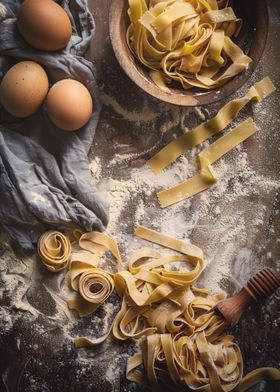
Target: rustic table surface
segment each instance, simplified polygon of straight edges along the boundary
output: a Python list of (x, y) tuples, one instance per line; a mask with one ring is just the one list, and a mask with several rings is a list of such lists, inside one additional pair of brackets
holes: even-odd
[[(231, 294), (248, 279), (250, 275), (265, 266), (279, 267), (280, 231), (279, 197), (279, 144), (280, 56), (279, 46), (280, 34), (280, 8), (278, 0), (269, 1), (270, 24), (268, 40), (263, 58), (254, 75), (236, 96), (244, 93), (249, 85), (265, 76), (269, 75), (278, 88), (277, 92), (258, 106), (249, 106), (242, 112), (241, 119), (251, 115), (260, 127), (260, 132), (230, 154), (215, 167), (221, 180), (217, 185), (207, 192), (168, 210), (161, 210), (156, 199), (156, 191), (164, 186), (164, 180), (155, 184), (144, 162), (176, 135), (212, 116), (223, 103), (219, 103), (200, 110), (191, 110), (162, 103), (142, 92), (125, 75), (115, 59), (110, 42), (108, 30), (108, 19), (110, 0), (89, 0), (89, 6), (96, 20), (96, 32), (87, 56), (96, 65), (103, 106), (100, 120), (89, 158), (92, 169), (101, 192), (106, 192), (111, 202), (109, 232), (117, 238), (122, 252), (126, 255), (134, 247), (132, 234), (136, 223), (162, 229), (167, 233), (189, 239), (203, 249), (209, 264), (199, 282), (200, 287), (221, 288)], [(112, 337), (96, 348), (75, 350), (70, 337), (82, 335), (93, 337), (106, 332), (118, 308), (119, 300), (114, 294), (107, 304), (91, 316), (80, 319), (68, 311), (60, 294), (62, 277), (46, 272), (37, 260), (14, 252), (7, 238), (3, 233), (0, 248), (0, 255), (5, 267), (1, 267), (2, 304), (0, 319), (0, 391), (39, 392), (43, 391), (68, 392), (145, 391), (144, 387), (128, 382), (125, 377), (126, 360), (135, 350), (134, 342), (116, 342)], [(251, 307), (232, 332), (240, 345), (244, 357), (245, 373), (257, 367), (269, 366), (280, 367), (280, 317), (279, 296), (273, 296), (263, 306)], [(182, 169), (174, 168), (178, 182), (193, 155), (189, 155), (178, 163)], [(280, 390), (280, 384), (268, 386), (263, 384), (250, 389), (256, 391), (276, 392)], [(171, 174), (166, 174), (166, 182), (173, 173), (171, 168)]]

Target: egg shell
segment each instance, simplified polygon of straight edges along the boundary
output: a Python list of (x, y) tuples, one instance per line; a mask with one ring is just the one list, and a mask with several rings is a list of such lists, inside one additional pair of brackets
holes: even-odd
[(14, 116), (23, 118), (31, 115), (38, 110), (45, 98), (48, 92), (48, 78), (46, 73), (40, 65), (31, 61), (22, 61), (10, 68), (3, 78), (0, 87), (0, 101), (7, 111)]
[(87, 88), (81, 83), (75, 80), (65, 79), (54, 84), (49, 91), (47, 98), (47, 113), (52, 122), (58, 127), (64, 130), (69, 131), (78, 130), (87, 123), (91, 116), (93, 109), (93, 103), (92, 98)]
[(25, 0), (19, 9), (17, 16), (17, 25), (20, 32), (23, 37), (29, 44), (35, 48), (46, 51), (58, 51), (65, 47), (71, 38), (72, 28), (70, 20), (67, 14), (62, 7), (52, 0)]

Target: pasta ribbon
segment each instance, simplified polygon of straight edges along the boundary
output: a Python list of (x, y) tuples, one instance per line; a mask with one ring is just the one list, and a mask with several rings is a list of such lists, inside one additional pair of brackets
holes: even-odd
[(47, 268), (50, 272), (59, 272), (68, 267), (71, 251), (71, 244), (67, 237), (60, 232), (56, 231), (46, 231), (40, 238), (38, 242), (37, 249), (42, 262)]
[(248, 118), (238, 126), (203, 150), (198, 156), (198, 163), (201, 169), (200, 174), (197, 175), (187, 180), (172, 188), (159, 192), (158, 197), (160, 204), (162, 208), (166, 207), (192, 196), (202, 191), (207, 189), (217, 182), (218, 180), (211, 166), (211, 164), (220, 158), (225, 154), (252, 135), (258, 130), (252, 118)]
[(74, 343), (76, 348), (85, 347), (92, 347), (100, 344), (106, 340), (110, 334), (112, 329), (113, 324), (111, 326), (106, 334), (101, 336), (101, 337), (93, 339), (90, 339), (86, 337), (77, 337), (74, 339)]
[(104, 233), (95, 231), (91, 232), (82, 234), (79, 240), (79, 245), (81, 248), (91, 252), (91, 253), (95, 253), (101, 256), (107, 250), (111, 251), (111, 252), (120, 264), (123, 265), (123, 264), (117, 244), (115, 240), (109, 236)]
[(259, 82), (258, 82), (249, 89), (245, 96), (241, 98), (235, 99), (229, 102), (219, 110), (215, 117), (203, 123), (181, 136), (172, 141), (153, 157), (147, 161), (147, 163), (154, 173), (158, 173), (181, 155), (185, 153), (188, 150), (202, 143), (209, 138), (225, 129), (238, 115), (241, 110), (251, 101), (260, 102), (276, 89), (269, 78), (266, 77)]
[[(79, 294), (67, 301), (69, 308), (77, 311), (81, 317), (87, 316), (96, 310), (102, 304), (103, 304), (113, 291), (115, 285), (113, 275), (97, 267), (100, 259), (106, 250), (111, 251), (114, 256), (121, 265), (123, 265), (118, 246), (115, 240), (106, 234), (94, 231), (93, 232), (83, 233), (79, 231), (75, 231), (74, 235), (78, 241), (79, 249), (72, 252), (69, 267), (68, 278), (71, 288)], [(100, 337), (95, 344), (99, 344), (104, 337)], [(78, 342), (85, 341), (80, 337)]]
[[(155, 0), (148, 1), (142, 0), (129, 0), (128, 15), (130, 19), (130, 24), (127, 30), (127, 43), (134, 56), (143, 64), (151, 70), (150, 77), (157, 86), (165, 91), (170, 92), (167, 85), (173, 81), (180, 83), (185, 90), (194, 87), (205, 89), (212, 89), (220, 86), (228, 80), (243, 71), (252, 61), (232, 40), (231, 36), (237, 36), (240, 30), (242, 21), (237, 18), (232, 8), (225, 2), (210, 0), (190, 0), (186, 1), (178, 0), (159, 1)], [(229, 65), (227, 69), (220, 71), (227, 65)]]
[(102, 304), (103, 304), (113, 291), (114, 287), (114, 279), (110, 274), (99, 268), (87, 268), (86, 265), (82, 266), (79, 263), (69, 271), (69, 275), (71, 283), (71, 287), (77, 291), (81, 296), (82, 298), (68, 300), (68, 308), (77, 310), (81, 317), (85, 316), (93, 312)]
[(192, 260), (198, 260), (203, 264), (203, 253), (201, 249), (193, 244), (187, 243), (183, 241), (173, 237), (155, 231), (142, 226), (138, 226), (135, 231), (135, 235), (136, 235), (144, 239), (153, 243), (159, 244), (165, 247), (179, 252), (188, 256)]

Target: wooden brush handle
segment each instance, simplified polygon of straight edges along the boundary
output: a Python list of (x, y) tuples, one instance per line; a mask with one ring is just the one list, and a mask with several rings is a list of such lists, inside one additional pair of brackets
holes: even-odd
[(240, 292), (235, 295), (231, 298), (223, 300), (218, 303), (215, 308), (225, 319), (228, 325), (232, 326), (236, 325), (245, 309), (249, 303), (254, 301), (259, 302), (267, 298), (276, 291), (280, 284), (280, 277), (275, 271), (270, 268), (265, 268), (250, 278), (246, 286), (242, 288)]
[(274, 293), (280, 285), (280, 276), (272, 269), (267, 267), (260, 271), (251, 278), (249, 280), (246, 288), (250, 294), (257, 302), (264, 300)]

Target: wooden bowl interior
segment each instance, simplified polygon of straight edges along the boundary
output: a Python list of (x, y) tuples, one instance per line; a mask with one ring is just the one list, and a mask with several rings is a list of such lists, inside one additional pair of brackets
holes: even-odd
[(149, 94), (164, 101), (183, 106), (189, 106), (204, 105), (218, 101), (228, 96), (237, 90), (247, 81), (254, 71), (262, 55), (266, 41), (268, 29), (268, 15), (266, 2), (263, 0), (251, 0), (241, 1), (237, 0), (233, 1), (233, 8), (237, 16), (243, 19), (243, 25), (240, 34), (234, 41), (243, 49), (244, 53), (250, 56), (253, 60), (249, 67), (240, 74), (227, 82), (222, 86), (216, 89), (208, 91), (204, 91), (200, 89), (194, 88), (190, 90), (185, 90), (177, 83), (172, 83), (170, 89), (172, 93), (168, 93), (158, 88), (149, 77), (149, 70), (135, 58), (130, 51), (126, 42), (126, 33), (129, 23), (129, 19), (127, 14), (128, 4), (128, 0), (113, 0), (111, 7), (110, 18), (110, 35), (114, 51), (119, 62), (126, 73), (134, 82)]

